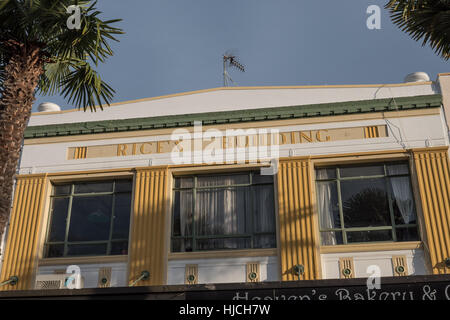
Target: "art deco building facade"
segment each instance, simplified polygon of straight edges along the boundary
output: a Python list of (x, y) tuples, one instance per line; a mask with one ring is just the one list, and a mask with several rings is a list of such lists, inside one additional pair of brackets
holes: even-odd
[(39, 112), (32, 115), (26, 134), (10, 221), (3, 244), (0, 283), (17, 276), (18, 283), (3, 285), (0, 290), (22, 290), (54, 286), (71, 265), (79, 266), (84, 288), (187, 284), (364, 278), (375, 265), (383, 277), (450, 273), (450, 183), (449, 164), (450, 74), (440, 74), (437, 80), (378, 85), (219, 88), (120, 103), (94, 113), (78, 111)]

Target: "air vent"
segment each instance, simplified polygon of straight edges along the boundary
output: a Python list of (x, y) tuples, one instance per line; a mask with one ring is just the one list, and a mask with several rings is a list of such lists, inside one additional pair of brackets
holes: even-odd
[[(69, 277), (74, 275), (68, 274), (53, 274), (49, 275), (40, 275), (36, 276), (35, 289), (39, 290), (62, 289), (67, 289), (66, 285), (66, 281)], [(79, 277), (81, 278), (79, 282), (80, 282), (75, 288), (79, 289), (84, 287), (84, 281), (83, 277)]]
[(36, 281), (35, 289), (40, 290), (60, 289), (64, 288), (64, 281), (58, 280), (43, 280), (39, 281)]

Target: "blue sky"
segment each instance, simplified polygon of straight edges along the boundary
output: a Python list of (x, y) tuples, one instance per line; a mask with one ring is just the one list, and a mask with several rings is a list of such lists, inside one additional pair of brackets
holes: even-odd
[[(427, 46), (423, 47), (392, 24), (388, 12), (382, 8), (388, 0), (225, 0), (99, 0), (97, 5), (103, 19), (120, 18), (124, 20), (116, 24), (127, 33), (119, 36), (120, 42), (111, 44), (115, 54), (97, 69), (101, 75), (116, 91), (113, 102), (117, 102), (222, 86), (222, 54), (229, 50), (234, 51), (245, 66), (246, 73), (230, 70), (230, 75), (239, 86), (318, 85), (333, 84), (370, 84), (402, 82), (405, 75), (417, 71), (427, 72), (434, 81), (438, 73), (450, 71), (449, 65)], [(369, 30), (366, 26), (367, 15), (366, 10), (369, 5), (379, 5), (381, 9), (381, 30)], [(37, 109), (38, 104), (45, 101), (55, 102), (65, 110), (73, 107), (60, 96), (37, 96), (33, 111)]]

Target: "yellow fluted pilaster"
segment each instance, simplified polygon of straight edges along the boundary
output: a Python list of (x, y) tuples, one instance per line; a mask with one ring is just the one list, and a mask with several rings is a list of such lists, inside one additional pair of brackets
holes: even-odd
[(168, 168), (160, 168), (139, 169), (136, 173), (135, 188), (131, 234), (131, 238), (129, 260), (129, 284), (137, 279), (144, 270), (150, 272), (150, 278), (144, 281), (140, 281), (135, 285), (160, 285), (164, 284), (167, 263), (164, 243), (166, 227), (165, 224), (165, 219), (168, 197)]
[(299, 280), (293, 269), (295, 265), (300, 264), (304, 266), (304, 273), (300, 279), (308, 280), (320, 278), (320, 260), (317, 243), (316, 236), (317, 231), (314, 222), (311, 170), (311, 163), (309, 159), (303, 160), (289, 160), (280, 162), (278, 176), (278, 200), (280, 235), (280, 249), (281, 275), (283, 281)]
[(441, 274), (450, 273), (450, 268), (445, 266), (444, 260), (450, 256), (450, 184), (449, 163), (448, 154), (446, 149), (440, 150), (429, 150), (413, 151), (415, 168), (416, 170), (423, 214), (423, 220), (425, 225), (426, 235), (426, 241), (431, 261), (432, 270), (434, 274)]
[(46, 174), (40, 175), (21, 176), (17, 177), (13, 206), (5, 249), (5, 255), (0, 278), (0, 282), (7, 281), (11, 276), (16, 276), (20, 279), (16, 285), (7, 285), (0, 287), (0, 290), (25, 290), (34, 288), (32, 284), (37, 261), (39, 230), (43, 215), (43, 211), (47, 181)]

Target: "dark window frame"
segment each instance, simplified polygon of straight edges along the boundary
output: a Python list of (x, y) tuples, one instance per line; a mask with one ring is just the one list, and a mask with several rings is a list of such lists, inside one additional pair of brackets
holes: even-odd
[[(322, 232), (341, 232), (342, 240), (343, 243), (334, 245), (345, 245), (373, 243), (382, 243), (405, 242), (397, 239), (396, 229), (405, 229), (409, 228), (414, 229), (417, 233), (417, 240), (404, 240), (407, 241), (420, 241), (419, 224), (415, 195), (411, 178), (411, 171), (410, 167), (406, 161), (390, 161), (388, 162), (372, 162), (352, 164), (344, 164), (329, 166), (315, 166), (315, 178), (316, 188), (318, 183), (325, 182), (336, 182), (338, 202), (339, 204), (339, 212), (340, 228), (322, 228), (320, 218), (321, 216), (319, 212), (319, 232), (321, 245), (329, 245), (322, 243)], [(391, 224), (390, 226), (368, 227), (345, 227), (341, 189), (341, 181), (363, 180), (375, 178), (384, 178), (388, 200), (388, 206)], [(414, 206), (414, 211), (416, 219), (416, 223), (402, 224), (396, 224), (395, 220), (393, 204), (395, 199), (389, 181), (393, 177), (409, 177), (409, 186), (412, 194)], [(380, 241), (348, 242), (347, 236), (347, 232), (362, 231), (376, 231), (378, 230), (390, 230), (392, 234), (392, 240)], [(348, 177), (341, 177), (340, 169), (347, 168), (357, 167), (360, 166), (383, 166), (383, 170), (384, 174), (380, 175), (372, 175)], [(406, 165), (408, 172), (403, 174), (388, 174), (387, 166), (392, 165), (397, 165), (399, 164)], [(317, 178), (317, 171), (323, 169), (335, 169), (335, 178), (325, 179), (321, 179)], [(316, 192), (316, 202), (319, 195)]]
[[(131, 226), (132, 202), (133, 204), (133, 179), (129, 178), (117, 179), (97, 180), (77, 181), (64, 183), (52, 182), (52, 193), (50, 197), (50, 204), (49, 213), (47, 221), (46, 233), (44, 247), (44, 258), (65, 258), (89, 256), (107, 256), (118, 255), (122, 256), (128, 254), (128, 248), (126, 254), (111, 254), (112, 244), (115, 243), (126, 242), (129, 246), (130, 236), (130, 229), (128, 229), (128, 238), (113, 239), (115, 211), (115, 203), (116, 195), (125, 194), (130, 194), (131, 199), (129, 217)], [(109, 194), (112, 198), (108, 240), (92, 241), (69, 241), (68, 239), (70, 227), (71, 217), (73, 198), (84, 197), (102, 196), (103, 195), (108, 196)], [(65, 198), (69, 198), (67, 216), (65, 224), (65, 230), (64, 241), (49, 241), (53, 216), (53, 209), (54, 199), (62, 199)], [(68, 245), (89, 245), (93, 244), (106, 244), (106, 252), (102, 254), (84, 255), (68, 255)], [(83, 183), (104, 183), (108, 182), (112, 183), (112, 191), (101, 192), (75, 193), (75, 185)], [(49, 245), (64, 245), (63, 255), (53, 257), (49, 257)], [(128, 191), (116, 191), (116, 183), (126, 181), (131, 184), (131, 189)], [(60, 187), (62, 186), (70, 186), (70, 192), (66, 194), (61, 194), (55, 195), (55, 187)]]
[[(253, 175), (258, 172), (254, 170), (246, 170), (244, 171), (221, 172), (216, 174), (210, 173), (198, 173), (186, 175), (175, 175), (173, 178), (174, 182), (172, 190), (172, 199), (174, 199), (171, 210), (170, 251), (172, 253), (205, 252), (235, 250), (257, 250), (262, 248), (255, 248), (253, 240), (254, 236), (263, 236), (265, 235), (274, 236), (275, 240), (275, 246), (270, 249), (277, 249), (276, 209), (275, 175), (271, 182), (257, 183), (253, 183)], [(257, 186), (258, 185), (271, 185), (273, 189), (273, 218), (274, 232), (255, 232), (232, 235), (222, 235), (218, 234), (202, 236), (196, 234), (196, 230), (195, 225), (197, 224), (195, 211), (196, 201), (196, 194), (197, 190), (220, 189)], [(174, 236), (174, 218), (176, 205), (175, 202), (175, 192), (184, 190), (185, 191), (191, 190), (193, 194), (192, 201), (192, 236)], [(226, 239), (233, 238), (237, 239), (244, 238), (250, 238), (251, 244), (250, 246), (242, 249), (232, 249), (228, 248), (222, 249), (197, 249), (197, 245), (196, 240), (211, 239)], [(199, 187), (197, 181), (197, 177), (216, 176), (224, 176), (241, 175), (244, 174), (249, 174), (249, 183), (207, 186)], [(192, 249), (185, 251), (173, 251), (173, 241), (178, 239), (182, 240), (183, 239), (192, 241)], [(193, 178), (193, 183), (192, 187), (176, 187), (176, 178)], [(254, 227), (254, 212), (253, 209), (249, 218), (253, 230)]]

